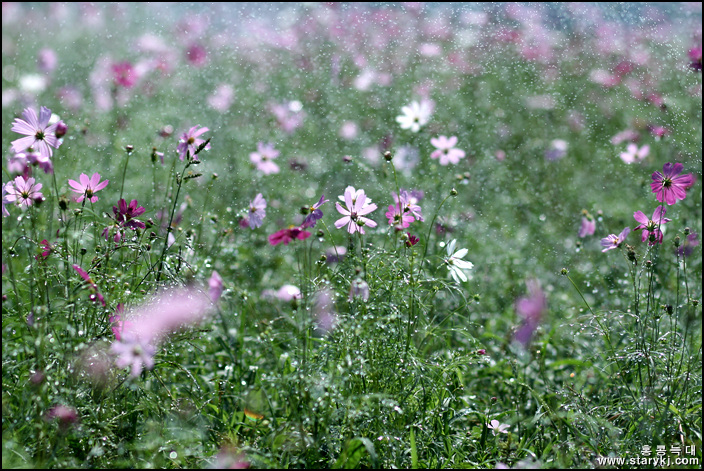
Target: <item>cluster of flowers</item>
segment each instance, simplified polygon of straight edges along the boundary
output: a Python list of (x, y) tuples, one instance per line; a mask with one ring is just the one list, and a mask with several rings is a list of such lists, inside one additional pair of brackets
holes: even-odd
[[(673, 206), (677, 201), (686, 199), (686, 192), (694, 183), (695, 179), (692, 173), (682, 175), (683, 164), (679, 163), (672, 164), (668, 162), (664, 166), (662, 172), (656, 171), (652, 175), (651, 191), (656, 194), (657, 201)], [(663, 234), (660, 227), (672, 220), (664, 216), (667, 210), (665, 205), (659, 205), (654, 211), (651, 218), (641, 211), (634, 212), (634, 219), (640, 224), (632, 230), (636, 231), (642, 230), (641, 242), (646, 242), (650, 245), (663, 244)], [(631, 231), (630, 227), (625, 227), (619, 235), (611, 234), (601, 240), (604, 252), (620, 247), (625, 241)]]

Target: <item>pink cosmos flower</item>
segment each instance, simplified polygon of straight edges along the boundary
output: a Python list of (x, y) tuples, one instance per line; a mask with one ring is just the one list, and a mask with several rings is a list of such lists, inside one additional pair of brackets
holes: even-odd
[(642, 242), (649, 241), (649, 245), (661, 244), (663, 240), (663, 234), (660, 229), (661, 225), (669, 222), (672, 220), (664, 217), (666, 211), (666, 207), (661, 205), (656, 208), (651, 219), (648, 219), (644, 213), (640, 211), (636, 211), (634, 214), (634, 219), (641, 224), (634, 229), (635, 231), (643, 229), (642, 238)]
[[(10, 195), (7, 191), (13, 188), (12, 182), (6, 183), (8, 184), (2, 183), (2, 213), (3, 217), (11, 216), (5, 205), (12, 203), (15, 199), (11, 199)], [(3, 267), (4, 270), (4, 264)]]
[(129, 89), (135, 85), (138, 77), (135, 69), (129, 61), (122, 61), (124, 62), (114, 63), (111, 67), (113, 76), (113, 80), (115, 84)]
[(53, 251), (54, 247), (45, 239), (43, 239), (40, 243), (41, 252), (40, 254), (35, 256), (36, 261), (45, 261)]
[(53, 153), (51, 147), (57, 148), (61, 145), (61, 141), (56, 135), (56, 130), (60, 123), (63, 125), (62, 121), (49, 125), (52, 114), (50, 109), (41, 106), (39, 118), (33, 108), (26, 108), (23, 113), (24, 120), (16, 118), (11, 129), (12, 131), (28, 136), (16, 140), (12, 142), (12, 150), (17, 153), (21, 152), (31, 147), (47, 159), (51, 157)]
[(400, 196), (393, 192), (392, 193), (395, 203), (399, 204), (400, 203), (405, 213), (410, 213), (417, 221), (423, 222), (424, 220), (421, 207), (417, 204), (423, 197), (423, 192), (414, 190), (410, 192), (402, 189), (400, 191)]
[(208, 281), (210, 298), (213, 303), (217, 303), (224, 290), (223, 280), (217, 271), (214, 270), (209, 280)]
[(74, 263), (73, 267), (76, 272), (82, 277), (87, 284), (92, 293), (89, 298), (92, 302), (98, 300), (104, 308), (106, 305), (105, 299), (99, 291), (97, 286), (87, 272)]
[(412, 214), (403, 210), (400, 204), (394, 205), (389, 205), (388, 210), (385, 214), (389, 221), (389, 225), (394, 226), (396, 230), (401, 230), (408, 227), (415, 219)]
[(269, 236), (269, 241), (271, 245), (277, 245), (280, 243), (284, 243), (284, 245), (288, 245), (289, 242), (296, 239), (300, 240), (304, 240), (311, 236), (310, 232), (304, 230), (303, 227), (297, 227), (292, 225), (287, 228), (281, 230)]
[(363, 216), (377, 209), (377, 204), (371, 203), (370, 199), (366, 197), (364, 190), (355, 190), (353, 186), (348, 186), (345, 191), (344, 195), (339, 197), (346, 205), (344, 208), (340, 203), (336, 203), (336, 210), (345, 217), (339, 219), (334, 223), (335, 227), (339, 229), (346, 225), (349, 233), (353, 235), (356, 231), (364, 235), (364, 225), (373, 228), (377, 226), (376, 222)]
[(122, 335), (120, 339), (112, 343), (110, 351), (117, 356), (115, 363), (118, 368), (130, 367), (130, 375), (137, 378), (141, 373), (143, 369), (149, 370), (154, 367), (154, 357), (156, 353), (156, 347), (150, 344), (146, 341), (132, 332), (128, 331)]
[(515, 310), (522, 319), (522, 325), (516, 332), (514, 336), (515, 340), (522, 344), (524, 348), (528, 346), (533, 335), (538, 326), (543, 315), (547, 309), (547, 299), (537, 280), (528, 280), (526, 283), (528, 289), (529, 295), (518, 299), (515, 305)]
[(600, 243), (604, 248), (601, 252), (606, 252), (613, 249), (620, 247), (625, 240), (627, 236), (630, 232), (630, 228), (626, 227), (618, 236), (611, 234), (606, 237), (601, 239)]
[(261, 226), (263, 224), (263, 220), (266, 215), (265, 210), (267, 206), (267, 202), (263, 197), (261, 193), (258, 193), (254, 200), (250, 201), (250, 205), (248, 214), (247, 218), (248, 226), (254, 229)]
[(115, 314), (108, 319), (112, 324), (111, 329), (114, 335), (116, 340), (121, 340), (123, 332), (132, 328), (132, 323), (125, 319), (125, 311), (123, 303), (118, 303)]
[(37, 201), (43, 200), (43, 194), (39, 191), (43, 185), (39, 183), (36, 183), (34, 178), (29, 178), (26, 180), (21, 176), (17, 176), (14, 181), (6, 184), (5, 189), (7, 195), (3, 197), (3, 202), (14, 202), (18, 205), (28, 207), (32, 205)]
[(630, 143), (627, 147), (627, 151), (620, 154), (620, 158), (627, 164), (639, 162), (646, 158), (649, 154), (650, 150), (650, 145), (645, 145), (640, 148), (634, 143)]
[(319, 201), (308, 208), (304, 208), (308, 213), (301, 227), (306, 228), (310, 227), (314, 227), (319, 219), (323, 218), (323, 213), (319, 208), (325, 203), (329, 201), (329, 200), (324, 199), (324, 195), (322, 195)]
[(257, 145), (257, 152), (250, 153), (250, 161), (256, 165), (257, 169), (266, 175), (279, 173), (280, 169), (272, 160), (278, 157), (280, 153), (280, 151), (274, 149), (273, 144), (269, 143), (265, 144), (260, 141)]
[(595, 232), (596, 224), (594, 218), (586, 211), (584, 210), (582, 219), (581, 226), (577, 235), (581, 238), (585, 237), (588, 235), (593, 235)]
[(56, 419), (59, 425), (59, 429), (65, 432), (68, 428), (75, 424), (79, 421), (79, 417), (77, 411), (72, 407), (61, 404), (57, 404), (48, 410), (46, 417), (49, 419)]
[(492, 429), (493, 433), (508, 433), (508, 429), (510, 428), (510, 425), (506, 424), (502, 424), (497, 420), (493, 420), (486, 426), (490, 429)]
[(455, 148), (455, 147), (459, 139), (455, 136), (448, 137), (442, 135), (437, 138), (431, 138), (431, 143), (437, 150), (433, 151), (430, 156), (433, 159), (439, 159), (440, 165), (445, 166), (451, 163), (454, 164), (458, 164), (460, 159), (465, 157), (465, 151)]
[(76, 202), (80, 203), (86, 198), (92, 203), (98, 202), (98, 197), (93, 194), (100, 190), (101, 190), (107, 186), (110, 180), (106, 180), (100, 183), (100, 176), (96, 171), (91, 178), (82, 173), (79, 178), (81, 183), (71, 179), (68, 180), (69, 186), (71, 186), (73, 191), (80, 194), (80, 196), (76, 198)]
[(694, 184), (694, 175), (691, 173), (684, 175), (680, 175), (683, 169), (683, 164), (679, 163), (672, 164), (668, 162), (663, 167), (663, 172), (655, 171), (651, 177), (653, 181), (651, 185), (652, 192), (657, 194), (657, 201), (666, 203), (672, 206), (676, 201), (685, 199), (686, 195), (686, 190)]
[[(188, 154), (193, 160), (198, 160), (198, 156), (195, 154), (197, 150), (205, 141), (204, 139), (200, 139), (199, 136), (210, 130), (206, 127), (198, 129), (198, 126), (194, 126), (184, 133), (182, 135), (179, 141), (177, 148), (180, 160), (183, 161)], [(208, 151), (211, 147), (209, 143), (203, 148)]]

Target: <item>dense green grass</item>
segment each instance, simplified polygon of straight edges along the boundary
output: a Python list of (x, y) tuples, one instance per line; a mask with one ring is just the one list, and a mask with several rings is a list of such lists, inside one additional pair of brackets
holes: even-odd
[[(641, 10), (643, 22), (612, 23), (560, 5), (541, 10), (536, 24), (504, 5), (486, 6), (484, 24), (474, 24), (461, 6), (424, 8), (314, 5), (272, 14), (270, 26), (252, 27), (258, 8), (206, 6), (200, 11), (144, 5), (89, 7), (3, 4), (3, 146), (22, 136), (9, 130), (26, 107), (48, 106), (69, 128), (53, 158), (54, 176), (34, 167), (32, 176), (43, 185), (44, 201), (29, 208), (8, 204), (3, 226), (3, 467), (226, 467), (243, 460), (253, 467), (388, 468), (600, 467), (600, 457), (644, 458), (643, 447), (664, 446), (675, 468), (675, 445), (701, 462), (701, 248), (686, 257), (676, 255), (689, 233), (701, 234), (701, 73), (692, 68), (686, 52), (701, 43), (701, 11), (678, 12), (666, 20)], [(173, 333), (157, 347), (154, 367), (134, 376), (114, 365), (112, 317), (124, 303), (127, 318), (165, 286), (205, 291), (214, 269), (224, 279), (224, 292), (205, 320)], [(668, 207), (663, 243), (651, 246), (633, 231), (621, 248), (603, 253), (599, 239), (637, 226), (635, 210), (650, 216), (659, 203), (650, 187), (652, 173), (678, 161), (696, 179), (686, 198)], [(369, 217), (379, 224), (362, 235), (335, 228), (337, 199), (351, 184), (379, 206)], [(396, 232), (384, 216), (398, 189), (421, 190), (424, 219)], [(117, 244), (101, 235), (120, 199), (139, 201), (147, 228), (126, 233)], [(310, 238), (272, 246), (268, 236), (303, 219), (300, 208), (314, 204), (323, 193), (328, 200)], [(526, 348), (513, 338), (523, 322), (516, 305), (537, 281), (547, 303)], [(110, 182), (95, 203), (76, 203), (67, 181), (97, 172)], [(426, 93), (435, 111), (418, 133), (400, 128), (395, 117)], [(211, 150), (198, 150), (198, 162), (178, 160), (179, 136), (195, 125), (206, 128)], [(21, 88), (27, 75), (37, 73), (36, 55), (46, 46), (54, 50), (59, 60), (42, 91)], [(125, 60), (137, 65), (155, 57), (163, 61), (127, 87), (114, 83), (109, 66)], [(429, 156), (438, 135), (456, 136), (467, 157), (445, 167)], [(474, 265), (469, 281), (457, 282), (449, 276), (446, 247), (453, 239)], [(280, 173), (265, 176), (249, 161), (259, 142), (271, 142), (279, 152)], [(642, 162), (628, 165), (619, 158), (628, 143), (611, 140), (627, 129), (652, 150)], [(299, 101), (305, 117), (291, 133), (278, 125), (271, 106)], [(263, 226), (253, 229), (239, 224), (258, 192), (268, 201)], [(221, 83), (232, 86), (233, 102), (220, 111), (207, 100)], [(595, 83), (593, 71), (614, 73), (627, 62), (630, 68), (613, 87)], [(281, 300), (266, 292), (290, 284), (301, 289), (297, 299)], [(578, 237), (583, 209), (596, 218), (596, 233)], [(189, 63), (185, 52), (195, 43), (207, 50), (206, 64)], [(364, 90), (356, 80), (368, 69), (387, 76)], [(564, 157), (551, 161), (544, 156), (557, 138), (568, 144)], [(91, 301), (94, 291), (71, 266), (84, 268), (107, 304)], [(144, 50), (145, 33), (162, 39), (157, 53)], [(356, 137), (342, 138), (339, 131), (347, 120), (356, 123)], [(317, 319), (326, 312), (337, 320), (333, 329), (321, 329)], [(439, 47), (439, 56), (420, 54), (427, 42)], [(83, 99), (75, 106), (65, 97), (68, 86)], [(421, 240), (409, 248), (402, 235), (407, 231)], [(58, 404), (70, 408), (67, 416), (51, 417)], [(117, 104), (101, 108), (100, 90)], [(5, 161), (3, 184), (16, 178)], [(366, 287), (369, 295), (352, 296), (352, 287)], [(669, 129), (663, 138), (650, 131), (655, 125)], [(41, 241), (53, 245), (44, 261)], [(509, 427), (491, 429), (493, 419)]]

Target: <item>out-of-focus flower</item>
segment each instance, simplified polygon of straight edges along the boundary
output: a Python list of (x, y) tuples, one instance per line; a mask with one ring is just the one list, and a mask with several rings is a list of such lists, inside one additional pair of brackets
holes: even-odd
[(672, 132), (667, 128), (660, 125), (654, 125), (652, 124), (647, 126), (648, 131), (658, 140), (659, 140), (670, 134)]
[(187, 49), (186, 53), (186, 57), (189, 63), (197, 67), (201, 67), (207, 63), (207, 50), (202, 46), (200, 44), (194, 43)]
[[(9, 211), (6, 207), (7, 204), (10, 204), (15, 200), (10, 198), (10, 196), (7, 190), (13, 187), (12, 182), (6, 183), (8, 184), (2, 183), (2, 214), (4, 218), (10, 215)], [(4, 264), (3, 267), (4, 270)]]
[(640, 140), (640, 135), (637, 131), (629, 129), (620, 132), (615, 135), (611, 138), (611, 143), (614, 145), (618, 145), (624, 142), (634, 142)]
[(515, 302), (515, 309), (517, 313), (522, 319), (522, 324), (514, 335), (514, 339), (526, 348), (539, 324), (542, 317), (547, 308), (547, 299), (537, 280), (528, 280), (526, 283), (528, 290), (528, 296), (520, 298)]
[(340, 129), (339, 134), (340, 137), (347, 140), (352, 140), (357, 137), (358, 133), (358, 128), (357, 124), (353, 121), (345, 121)]
[(311, 233), (305, 230), (301, 227), (291, 225), (287, 228), (281, 230), (269, 236), (269, 241), (271, 245), (277, 245), (280, 243), (284, 243), (284, 245), (288, 245), (289, 242), (296, 239), (300, 240), (304, 240), (310, 237)]
[(76, 202), (80, 203), (87, 198), (92, 203), (98, 202), (98, 197), (94, 195), (96, 192), (105, 188), (108, 184), (110, 180), (100, 181), (101, 176), (96, 172), (89, 178), (86, 174), (82, 173), (79, 178), (80, 182), (70, 179), (68, 180), (69, 186), (71, 186), (73, 191), (80, 194), (80, 196), (76, 198)]
[[(209, 128), (205, 127), (198, 129), (198, 126), (194, 126), (183, 134), (180, 139), (176, 150), (179, 152), (179, 158), (183, 161), (188, 154), (193, 160), (199, 160), (197, 155), (195, 153), (200, 146), (206, 141), (198, 137), (209, 131)], [(211, 147), (209, 142), (204, 149), (208, 151)]]
[(656, 208), (653, 215), (650, 219), (641, 211), (634, 212), (634, 219), (641, 224), (634, 229), (634, 231), (643, 229), (642, 236), (642, 242), (648, 241), (650, 246), (663, 241), (663, 234), (660, 228), (662, 225), (671, 221), (671, 219), (664, 217), (667, 209), (666, 207), (661, 205)]
[(335, 295), (333, 290), (329, 288), (324, 288), (313, 295), (312, 306), (312, 312), (316, 322), (316, 330), (322, 334), (326, 334), (331, 331), (336, 327), (338, 321), (338, 317), (335, 309), (334, 300)]
[(433, 112), (433, 104), (428, 100), (421, 100), (421, 102), (413, 101), (408, 105), (402, 107), (402, 115), (397, 116), (396, 120), (400, 125), (402, 129), (409, 129), (415, 133), (419, 131), (421, 127), (428, 123)]
[(366, 302), (369, 298), (369, 287), (366, 281), (360, 278), (356, 278), (356, 279), (352, 281), (350, 288), (349, 296), (348, 300), (351, 302), (356, 298), (361, 298), (362, 301)]
[(308, 208), (305, 208), (307, 214), (301, 227), (305, 228), (314, 227), (319, 219), (323, 218), (323, 213), (319, 208), (325, 203), (329, 201), (329, 200), (324, 199), (324, 195), (322, 195), (319, 201)]
[(110, 316), (109, 320), (112, 324), (111, 329), (114, 335), (116, 340), (121, 340), (122, 333), (126, 330), (130, 329), (132, 323), (124, 318), (125, 314), (125, 308), (123, 303), (118, 303), (114, 316)]
[(149, 344), (147, 340), (141, 338), (131, 331), (123, 332), (120, 340), (113, 342), (111, 346), (110, 351), (117, 356), (115, 363), (119, 369), (130, 367), (130, 373), (132, 377), (138, 377), (141, 373), (143, 369), (149, 370), (153, 368), (156, 349), (154, 345)]
[(339, 196), (340, 200), (344, 201), (346, 206), (342, 206), (340, 203), (336, 203), (336, 210), (345, 217), (339, 219), (334, 223), (335, 227), (339, 229), (346, 225), (349, 233), (353, 235), (356, 231), (364, 235), (364, 225), (373, 228), (377, 226), (376, 222), (364, 216), (372, 212), (377, 209), (377, 205), (372, 203), (370, 199), (366, 197), (364, 190), (355, 190), (353, 186), (348, 186), (345, 190), (344, 195)]
[(702, 68), (702, 46), (697, 46), (692, 48), (688, 52), (688, 56), (690, 60), (690, 67), (693, 69), (701, 72)]
[(510, 428), (510, 425), (506, 424), (502, 424), (497, 420), (491, 420), (491, 421), (487, 426), (488, 428), (492, 430), (494, 434), (499, 433), (508, 433), (508, 429)]
[(213, 94), (208, 97), (207, 100), (210, 107), (222, 113), (228, 110), (233, 103), (234, 95), (234, 90), (232, 86), (228, 84), (219, 84)]
[(246, 469), (250, 468), (251, 464), (248, 460), (245, 454), (232, 445), (227, 445), (222, 447), (215, 457), (215, 462), (208, 467), (211, 469)]
[(652, 193), (656, 193), (657, 200), (671, 205), (675, 204), (677, 200), (683, 200), (686, 196), (686, 190), (694, 184), (694, 176), (692, 173), (680, 175), (683, 169), (683, 164), (679, 163), (672, 164), (668, 162), (664, 165), (662, 173), (658, 171), (654, 172), (651, 177), (653, 181), (651, 184)]
[(212, 274), (208, 281), (210, 298), (214, 305), (218, 301), (224, 290), (224, 286), (222, 278), (217, 271), (213, 270)]
[(447, 257), (444, 261), (448, 268), (450, 275), (456, 283), (465, 282), (472, 278), (469, 272), (473, 267), (473, 263), (461, 259), (468, 253), (468, 249), (465, 248), (455, 251), (456, 239), (453, 239), (447, 246), (446, 250), (447, 254)]
[(679, 256), (685, 257), (689, 257), (693, 252), (695, 247), (700, 245), (700, 241), (699, 241), (697, 233), (692, 232), (686, 236), (684, 243), (677, 248)]
[(619, 235), (611, 234), (606, 237), (601, 239), (600, 243), (603, 248), (601, 252), (606, 252), (610, 250), (615, 249), (621, 246), (630, 232), (630, 228), (626, 227)]
[(592, 215), (585, 210), (583, 210), (583, 214), (581, 224), (578, 235), (581, 238), (585, 237), (588, 235), (592, 235), (595, 233), (596, 223)]
[(634, 143), (630, 143), (627, 147), (627, 151), (620, 153), (620, 158), (627, 164), (639, 162), (646, 158), (649, 154), (650, 150), (650, 145), (645, 145), (640, 148)]
[(263, 197), (261, 193), (258, 193), (254, 200), (250, 201), (250, 204), (248, 212), (247, 219), (248, 226), (254, 229), (259, 227), (263, 224), (263, 220), (266, 215), (265, 209), (267, 206), (267, 202)]
[(40, 245), (41, 253), (35, 256), (36, 261), (45, 261), (53, 251), (54, 247), (45, 239), (40, 242)]
[(78, 412), (72, 407), (61, 404), (59, 404), (52, 407), (47, 413), (46, 417), (51, 420), (56, 420), (59, 425), (59, 429), (64, 432), (79, 421)]
[(136, 84), (138, 77), (136, 70), (132, 64), (128, 61), (121, 61), (123, 62), (113, 63), (111, 67), (114, 83), (119, 86), (126, 88), (132, 88)]
[(276, 297), (281, 301), (290, 302), (296, 299), (301, 299), (301, 292), (299, 288), (295, 286), (287, 284), (282, 286), (276, 293)]
[(259, 142), (257, 145), (257, 151), (250, 153), (250, 160), (256, 167), (260, 171), (266, 175), (279, 173), (280, 168), (272, 161), (280, 155), (280, 151), (274, 149), (273, 143), (265, 143)]
[(5, 187), (7, 194), (3, 199), (3, 202), (14, 202), (20, 206), (24, 205), (26, 207), (32, 206), (35, 202), (43, 200), (43, 195), (40, 191), (43, 185), (40, 183), (36, 183), (34, 178), (28, 178), (26, 181), (21, 175), (15, 178), (13, 182), (8, 182)]
[(566, 156), (568, 147), (568, 142), (564, 140), (560, 139), (556, 139), (551, 142), (549, 147), (545, 153), (545, 159), (551, 161), (555, 161), (560, 159)]
[(12, 150), (17, 153), (21, 152), (31, 147), (45, 157), (49, 158), (53, 155), (52, 147), (57, 148), (61, 145), (61, 141), (56, 135), (56, 129), (60, 121), (49, 125), (52, 116), (51, 109), (41, 106), (39, 118), (33, 108), (26, 108), (23, 113), (24, 120), (16, 117), (11, 130), (20, 134), (27, 136), (16, 140), (12, 142)]
[(268, 107), (274, 115), (279, 126), (283, 130), (288, 133), (292, 133), (298, 128), (302, 126), (306, 114), (303, 110), (303, 106), (301, 102), (297, 100), (293, 100), (283, 104), (272, 104)]
[(442, 135), (437, 138), (431, 138), (431, 143), (437, 150), (433, 151), (430, 156), (433, 159), (439, 159), (440, 165), (445, 166), (451, 163), (454, 164), (458, 164), (460, 159), (465, 157), (465, 153), (463, 150), (455, 148), (455, 147), (459, 139), (455, 136), (447, 137)]
[(40, 71), (47, 74), (51, 74), (56, 68), (58, 63), (58, 59), (56, 53), (52, 49), (44, 48), (39, 51), (37, 58), (37, 66)]

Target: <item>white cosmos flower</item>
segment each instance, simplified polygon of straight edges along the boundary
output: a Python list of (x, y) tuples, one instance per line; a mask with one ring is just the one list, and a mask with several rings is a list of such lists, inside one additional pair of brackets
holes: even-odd
[(433, 103), (427, 100), (422, 100), (421, 102), (413, 101), (410, 105), (402, 107), (402, 111), (404, 114), (396, 117), (396, 120), (400, 125), (402, 129), (409, 129), (414, 133), (418, 132), (423, 125), (427, 124), (433, 111)]
[(473, 268), (473, 264), (470, 262), (462, 259), (468, 252), (467, 248), (459, 249), (455, 253), (456, 239), (453, 239), (447, 246), (447, 252), (448, 258), (444, 260), (448, 267), (450, 274), (456, 283), (465, 282), (472, 278), (471, 274), (467, 272)]

